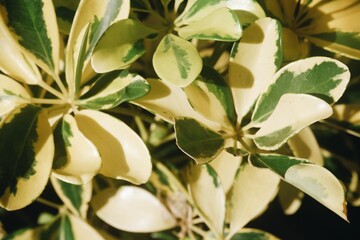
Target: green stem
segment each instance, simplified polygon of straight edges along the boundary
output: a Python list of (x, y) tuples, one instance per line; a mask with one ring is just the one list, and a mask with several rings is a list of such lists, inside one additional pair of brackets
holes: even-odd
[(39, 197), (35, 200), (38, 202), (53, 208), (60, 210), (63, 206), (52, 202), (47, 200), (40, 197)]
[(206, 59), (205, 64), (209, 66), (214, 67), (217, 62), (222, 54), (223, 54), (226, 49), (228, 45), (226, 42), (216, 42), (213, 49), (215, 49), (214, 50), (210, 58)]
[(342, 127), (336, 124), (334, 124), (328, 121), (322, 120), (324, 121), (318, 121), (321, 123), (325, 125), (330, 128), (345, 132), (353, 136), (360, 138), (360, 133), (357, 132), (353, 130), (345, 128), (346, 127)]

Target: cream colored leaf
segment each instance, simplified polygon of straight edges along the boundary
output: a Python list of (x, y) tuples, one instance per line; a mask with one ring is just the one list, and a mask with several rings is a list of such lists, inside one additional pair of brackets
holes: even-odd
[(74, 238), (75, 239), (104, 240), (104, 238), (88, 223), (84, 220), (80, 218), (73, 215), (68, 215), (69, 218), (71, 223), (71, 228)]
[(266, 17), (265, 13), (261, 6), (256, 1), (250, 0), (244, 0), (240, 1), (236, 0), (226, 0), (226, 3), (227, 7), (234, 11), (237, 15), (242, 25), (245, 25), (249, 24), (258, 19)]
[(305, 94), (284, 94), (280, 99), (276, 107), (270, 117), (262, 123), (259, 130), (255, 135), (255, 144), (260, 148), (266, 150), (274, 150), (278, 148), (288, 140), (292, 136), (304, 128), (315, 122), (329, 117), (332, 113), (332, 109), (330, 105), (321, 99)]
[(333, 118), (339, 121), (343, 121), (348, 122), (356, 126), (359, 126), (360, 124), (360, 104), (338, 104), (333, 106), (334, 113), (332, 117)]
[(249, 222), (265, 210), (278, 192), (278, 187), (280, 180), (279, 176), (267, 169), (262, 169), (254, 167), (249, 164), (245, 164), (240, 168), (233, 186), (230, 202), (230, 231), (228, 235), (232, 236)]
[(13, 109), (20, 104), (28, 102), (30, 98), (30, 95), (22, 85), (10, 78), (2, 74), (0, 74), (0, 117), (7, 113)]
[(298, 210), (301, 206), (303, 197), (304, 197), (304, 193), (292, 185), (284, 181), (280, 182), (280, 187), (278, 195), (281, 206), (285, 214), (290, 215), (291, 215), (298, 211)]
[(38, 136), (37, 141), (34, 143), (33, 148), (35, 155), (35, 163), (34, 169), (37, 173), (32, 175), (28, 178), (19, 178), (16, 186), (17, 190), (15, 195), (7, 188), (5, 192), (0, 200), (0, 205), (8, 210), (17, 210), (26, 206), (33, 202), (43, 191), (45, 188), (49, 178), (52, 166), (52, 161), (54, 154), (54, 143), (53, 139), (52, 130), (47, 119), (47, 115), (45, 111), (41, 111), (38, 116), (37, 129), (36, 129)]
[(50, 179), (53, 187), (58, 196), (67, 208), (74, 214), (86, 220), (87, 212), (92, 195), (92, 183), (91, 181), (87, 183), (80, 186), (76, 185), (71, 189), (68, 185), (64, 185), (60, 180), (52, 176)]
[(194, 38), (201, 39), (206, 39), (222, 41), (234, 41), (238, 40), (241, 36), (242, 30), (241, 26), (236, 16), (230, 9), (226, 8), (219, 8), (203, 18), (186, 26), (179, 28), (178, 31), (179, 36), (186, 39), (190, 39)]
[(80, 131), (97, 147), (102, 159), (102, 164), (100, 173), (108, 177), (119, 179), (123, 179), (135, 184), (141, 184), (146, 182), (150, 176), (152, 167), (150, 154), (145, 144), (139, 136), (129, 127), (123, 122), (107, 114), (98, 111), (88, 110), (81, 110), (75, 117), (78, 123)]
[(239, 167), (242, 161), (242, 157), (240, 156), (235, 156), (229, 153), (224, 149), (216, 158), (212, 160), (209, 164), (213, 167), (221, 181), (225, 193), (226, 193), (230, 190), (233, 184), (237, 170)]
[(68, 182), (72, 184), (85, 184), (92, 180), (93, 177), (100, 171), (102, 159), (96, 147), (81, 131), (74, 117), (67, 113), (63, 118), (63, 132), (62, 130), (67, 156), (67, 160), (66, 164), (62, 167), (53, 171), (53, 175), (63, 181)]
[(170, 229), (176, 226), (177, 222), (164, 205), (155, 197), (152, 194), (141, 188), (133, 186), (123, 186), (117, 189), (109, 188), (100, 192), (94, 197), (92, 202), (97, 216), (108, 224), (118, 229), (130, 232), (155, 232)]
[(226, 200), (224, 191), (221, 182), (213, 168), (209, 165), (203, 164), (204, 165), (191, 166), (188, 171), (188, 187), (195, 206), (198, 211), (200, 216), (206, 223), (213, 233), (220, 238), (223, 236), (223, 226), (225, 218), (225, 202)]
[[(71, 93), (74, 92), (73, 85), (77, 57), (80, 51), (75, 47), (81, 42), (82, 36), (87, 25), (91, 22), (95, 23), (96, 27), (96, 31), (92, 34), (88, 51), (92, 51), (96, 43), (107, 28), (110, 25), (115, 22), (128, 17), (130, 9), (130, 0), (105, 0), (101, 1), (95, 0), (81, 0), (75, 15), (67, 44), (66, 57), (66, 77)], [(91, 67), (90, 60), (88, 57), (84, 64), (82, 80), (84, 81), (88, 79), (94, 72)]]
[(14, 40), (11, 35), (11, 34), (3, 20), (2, 15), (0, 18), (0, 46), (7, 46), (2, 48), (2, 52), (0, 55), (0, 69), (1, 71), (19, 81), (24, 82), (28, 84), (37, 84), (41, 78), (40, 73), (35, 64), (31, 61), (21, 52), (20, 48)]
[(303, 191), (308, 194), (316, 200), (334, 212), (345, 220), (347, 220), (346, 211), (346, 205), (344, 193), (344, 189), (339, 181), (331, 172), (324, 168), (320, 166), (313, 164), (307, 164), (299, 163), (301, 164), (294, 165), (287, 170), (285, 174), (285, 180), (289, 183)]
[(147, 80), (151, 86), (151, 89), (156, 89), (156, 91), (152, 90), (145, 96), (141, 98), (132, 102), (152, 112), (158, 116), (162, 119), (170, 123), (175, 124), (175, 118), (182, 116), (195, 119), (200, 122), (212, 129), (217, 130), (221, 129), (221, 124), (211, 121), (207, 119), (199, 113), (194, 110), (192, 106), (188, 101), (187, 96), (182, 88), (176, 87), (163, 81), (156, 79), (147, 79)]
[(236, 111), (238, 115), (238, 122), (245, 116), (253, 105), (259, 94), (263, 92), (270, 83), (272, 77), (280, 66), (282, 60), (280, 43), (281, 39), (281, 28), (279, 24), (276, 20), (268, 18), (264, 18), (257, 21), (244, 30), (243, 35), (238, 44), (234, 46), (231, 54), (231, 58), (229, 68), (229, 84), (232, 89)]

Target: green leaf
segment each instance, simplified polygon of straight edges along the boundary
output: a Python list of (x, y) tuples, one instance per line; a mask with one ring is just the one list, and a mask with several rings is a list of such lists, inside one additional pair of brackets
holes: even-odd
[(336, 32), (327, 32), (311, 35), (308, 37), (309, 41), (332, 52), (340, 54), (353, 59), (360, 60), (360, 32), (350, 32), (338, 31)]
[(236, 115), (231, 91), (228, 85), (221, 75), (217, 71), (210, 67), (204, 65), (202, 70), (199, 76), (191, 85), (187, 86), (184, 90), (188, 97), (191, 105), (197, 112), (201, 113), (204, 117), (213, 121), (221, 123), (221, 125), (230, 128), (235, 127), (237, 118)]
[(59, 39), (55, 13), (52, 1), (32, 0), (34, 1), (20, 0), (5, 0), (1, 2), (6, 8), (8, 20), (8, 24), (16, 35), (20, 45), (26, 49), (35, 62), (46, 71), (50, 73), (57, 73), (59, 54), (58, 55), (59, 44)]
[(95, 47), (92, 58), (92, 65), (95, 71), (99, 73), (108, 72), (117, 69), (126, 67), (144, 54), (145, 50), (143, 43), (143, 39), (150, 35), (155, 33), (154, 29), (149, 28), (137, 21), (130, 19), (125, 19), (114, 23), (108, 28)]
[(225, 195), (221, 182), (213, 168), (207, 164), (202, 165), (191, 165), (187, 170), (187, 180), (189, 191), (193, 200), (194, 205), (199, 214), (206, 224), (217, 237), (216, 239), (222, 239), (223, 235), (223, 229), (225, 217), (225, 204), (226, 200)]
[(281, 146), (292, 136), (313, 123), (320, 120), (330, 117), (332, 113), (332, 109), (330, 105), (324, 101), (316, 97), (305, 94), (291, 94), (287, 93), (287, 94), (282, 95), (277, 105), (268, 119), (261, 123), (260, 128), (256, 133), (254, 140), (256, 145), (260, 148), (266, 150), (273, 150), (277, 149)]
[(93, 197), (92, 205), (98, 217), (111, 226), (118, 229), (130, 232), (146, 233), (147, 232), (155, 232), (174, 228), (177, 224), (176, 219), (171, 214), (168, 209), (164, 206), (160, 200), (147, 191), (139, 187), (133, 186), (122, 186), (119, 188), (108, 188), (100, 192)]
[(254, 167), (249, 164), (245, 163), (240, 168), (238, 171), (231, 190), (229, 206), (229, 216), (230, 228), (229, 235), (233, 235), (246, 225), (249, 222), (265, 210), (276, 195), (278, 191), (278, 186), (280, 182), (280, 178), (275, 174), (267, 169), (261, 169)]
[(280, 239), (267, 232), (261, 230), (248, 228), (243, 228), (231, 238), (229, 239), (232, 240), (280, 240)]
[(187, 118), (177, 118), (175, 121), (176, 142), (180, 149), (190, 156), (199, 164), (206, 163), (214, 159), (221, 151), (223, 149), (225, 140), (221, 135), (215, 132), (193, 119)]
[(142, 139), (128, 126), (120, 120), (102, 112), (91, 110), (80, 110), (75, 116), (77, 122), (80, 130), (96, 147), (101, 156), (102, 162), (100, 174), (117, 179), (123, 179), (135, 184), (141, 184), (147, 182), (150, 176), (152, 167), (150, 153)]
[(57, 19), (57, 23), (59, 27), (59, 31), (67, 35), (70, 33), (71, 26), (77, 9), (79, 4), (80, 0), (53, 0), (53, 2), (55, 9)]
[(87, 214), (88, 204), (91, 198), (92, 185), (91, 182), (83, 185), (76, 185), (65, 182), (55, 178), (56, 177), (51, 177), (51, 181), (54, 188), (57, 194), (66, 206), (71, 212), (84, 219), (86, 219)]
[(9, 210), (15, 210), (24, 207), (34, 201), (42, 192), (47, 182), (51, 169), (51, 164), (54, 152), (54, 148), (51, 129), (47, 120), (47, 116), (39, 107), (24, 104), (15, 109), (6, 116), (1, 122), (0, 135), (0, 165), (2, 166), (0, 169), (0, 205)]
[(314, 164), (304, 159), (282, 155), (272, 154), (255, 154), (250, 155), (249, 160), (254, 166), (262, 168), (268, 168), (270, 169), (279, 175), (288, 183), (296, 187), (310, 196), (331, 210), (345, 220), (347, 220), (346, 211), (346, 206), (344, 190), (338, 179), (328, 170), (320, 166)]
[(239, 120), (241, 123), (242, 118), (247, 114), (254, 104), (259, 95), (267, 88), (270, 83), (272, 77), (280, 67), (282, 63), (281, 26), (279, 22), (270, 18), (262, 18), (257, 21), (244, 30), (243, 35), (239, 42), (234, 44), (231, 54), (229, 69), (229, 84), (231, 87), (234, 98), (235, 105)]
[(259, 98), (256, 104), (254, 112), (252, 116), (252, 123), (254, 126), (268, 119), (274, 110), (282, 96), (286, 93), (295, 93), (299, 94), (303, 93), (313, 95), (322, 99), (330, 104), (335, 102), (342, 96), (350, 77), (350, 73), (347, 66), (336, 60), (325, 57), (312, 57), (306, 59), (297, 61), (287, 65), (278, 71), (273, 78), (269, 87)]
[(162, 79), (169, 82), (174, 85), (180, 87), (184, 87), (188, 85), (195, 80), (201, 71), (202, 67), (202, 60), (197, 51), (196, 47), (191, 43), (172, 34), (168, 34), (162, 39), (157, 48), (154, 54), (153, 58), (153, 62), (154, 68), (158, 76)]
[(212, 12), (200, 20), (178, 29), (179, 36), (183, 38), (188, 40), (193, 38), (209, 40), (224, 41), (234, 41), (238, 40), (241, 36), (242, 30), (240, 23), (236, 15), (230, 9), (226, 8), (221, 8)]
[(150, 90), (150, 86), (144, 78), (139, 75), (132, 73), (130, 73), (126, 70), (122, 71), (117, 71), (102, 75), (95, 83), (85, 95), (81, 97), (78, 104), (86, 108), (95, 110), (104, 109), (109, 109), (115, 107), (124, 102), (134, 100), (143, 96), (147, 94)]
[(66, 163), (62, 162), (59, 168), (53, 170), (53, 175), (63, 181), (74, 184), (84, 184), (89, 182), (99, 171), (101, 167), (102, 160), (98, 151), (95, 145), (88, 139), (84, 135), (80, 130), (78, 125), (74, 117), (69, 114), (65, 114), (62, 120), (61, 132), (66, 152)]

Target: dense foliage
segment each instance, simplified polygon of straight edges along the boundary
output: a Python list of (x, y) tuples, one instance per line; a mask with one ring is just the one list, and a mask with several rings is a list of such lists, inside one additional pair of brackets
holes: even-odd
[[(306, 194), (347, 222), (347, 205), (360, 206), (358, 175), (359, 171), (360, 104), (359, 97), (360, 23), (360, 4), (358, 0), (335, 1), (321, 0), (105, 0), (0, 0), (0, 134), (0, 218), (3, 223), (11, 214), (22, 213), (34, 219), (26, 226), (4, 227), (2, 235), (6, 239), (210, 239), (219, 240), (275, 239), (279, 237), (260, 229), (249, 228), (248, 224), (266, 211), (273, 201), (279, 201), (284, 213), (290, 215), (298, 210)], [(36, 207), (29, 213), (25, 210), (40, 203), (56, 210)]]

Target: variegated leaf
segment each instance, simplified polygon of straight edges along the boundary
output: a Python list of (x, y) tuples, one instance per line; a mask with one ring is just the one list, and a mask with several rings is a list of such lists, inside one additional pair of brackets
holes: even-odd
[(80, 110), (75, 116), (77, 122), (80, 130), (96, 147), (100, 154), (102, 161), (100, 173), (108, 177), (119, 179), (123, 179), (135, 184), (141, 184), (146, 182), (150, 176), (152, 167), (150, 154), (145, 144), (139, 136), (129, 127), (123, 122), (109, 115), (99, 111), (89, 110)]
[(240, 167), (238, 172), (231, 191), (231, 197), (229, 205), (230, 217), (230, 230), (228, 234), (232, 236), (249, 222), (265, 210), (276, 195), (278, 191), (278, 187), (280, 179), (276, 174), (267, 169), (261, 169), (254, 167), (249, 164), (245, 164)]
[[(332, 109), (329, 104), (319, 98), (305, 94), (283, 94), (269, 118), (260, 124), (260, 128), (256, 133), (254, 139), (255, 143), (260, 149), (269, 150), (274, 150), (280, 147), (292, 136), (304, 128), (317, 121), (330, 117), (332, 113)], [(298, 110), (302, 108), (302, 112)]]
[(188, 118), (177, 118), (175, 121), (175, 126), (176, 142), (179, 148), (188, 155), (194, 159), (197, 163), (201, 164), (206, 163), (212, 160), (223, 150), (224, 146), (225, 140), (222, 135), (210, 129), (198, 122), (194, 119)]
[(185, 39), (192, 39), (192, 38), (209, 40), (226, 41), (234, 41), (238, 40), (241, 36), (242, 30), (240, 23), (236, 15), (230, 9), (226, 8), (219, 8), (203, 18), (198, 21), (190, 23), (190, 24), (179, 28), (178, 31), (179, 36)]
[(282, 63), (281, 29), (279, 22), (269, 18), (264, 18), (257, 21), (244, 30), (243, 35), (239, 43), (235, 43), (231, 53), (231, 58), (229, 68), (229, 84), (231, 87), (234, 99), (237, 115), (238, 113), (239, 123), (241, 120), (248, 112), (254, 104), (259, 95), (266, 89), (270, 82), (272, 77), (276, 72)]
[(60, 199), (61, 199), (67, 208), (71, 210), (72, 213), (84, 219), (86, 219), (88, 207), (89, 207), (89, 203), (91, 199), (92, 189), (92, 182), (89, 182), (83, 185), (76, 185), (62, 181), (54, 177), (51, 177), (51, 183)]
[(53, 2), (55, 9), (59, 31), (67, 35), (71, 32), (70, 31), (75, 14), (79, 4), (80, 0), (53, 0)]
[(257, 167), (270, 169), (282, 177), (285, 181), (301, 190), (331, 210), (345, 220), (347, 220), (346, 211), (346, 206), (344, 190), (338, 179), (328, 170), (320, 166), (313, 164), (307, 160), (283, 155), (271, 154), (252, 154), (249, 159), (252, 164)]
[(184, 89), (185, 92), (192, 107), (206, 118), (219, 123), (225, 128), (231, 129), (235, 127), (236, 123), (236, 115), (231, 90), (227, 83), (217, 71), (207, 66), (203, 66), (203, 69), (198, 78), (191, 84)]
[(313, 57), (297, 61), (287, 65), (278, 71), (272, 79), (271, 84), (268, 88), (259, 98), (256, 104), (254, 112), (252, 116), (252, 125), (255, 126), (269, 118), (283, 94), (290, 93), (301, 94), (303, 93), (313, 95), (324, 100), (330, 104), (336, 102), (342, 95), (346, 87), (350, 77), (350, 73), (347, 66), (337, 60), (325, 57)]
[(176, 226), (177, 224), (176, 220), (162, 203), (155, 197), (152, 194), (141, 188), (133, 186), (123, 186), (118, 189), (112, 188), (105, 189), (97, 194), (93, 199), (92, 204), (97, 216), (109, 225), (118, 229), (130, 232), (155, 232), (170, 229)]
[(1, 4), (5, 7), (7, 16), (7, 24), (13, 32), (15, 36), (14, 37), (22, 47), (24, 54), (43, 69), (52, 75), (57, 74), (59, 69), (59, 35), (54, 7), (51, 1), (35, 0), (31, 1), (21, 0), (4, 0)]
[(150, 86), (144, 78), (139, 75), (134, 73), (130, 73), (126, 70), (119, 72), (112, 72), (103, 75), (99, 77), (99, 78), (86, 94), (82, 96), (78, 103), (81, 106), (86, 108), (95, 110), (104, 109), (109, 109), (117, 106), (123, 102), (133, 100), (143, 96), (147, 94), (150, 90)]
[(262, 8), (258, 2), (253, 0), (244, 0), (240, 1), (236, 0), (226, 0), (226, 4), (228, 8), (229, 8), (235, 12), (239, 19), (241, 24), (244, 26), (248, 25), (252, 23), (258, 19), (266, 17), (264, 10)]
[(176, 26), (186, 25), (192, 23), (190, 22), (194, 22), (198, 21), (208, 15), (215, 10), (223, 7), (227, 7), (224, 0), (188, 0), (185, 8), (181, 14), (181, 15), (176, 18), (175, 23)]
[(202, 68), (202, 60), (197, 51), (196, 47), (191, 43), (173, 34), (167, 34), (161, 41), (158, 46), (154, 54), (153, 59), (153, 65), (156, 72), (159, 77), (164, 80), (167, 81), (175, 86), (184, 87), (192, 83), (195, 79), (200, 73)]
[(188, 179), (188, 187), (196, 209), (198, 210), (199, 214), (206, 224), (210, 229), (217, 237), (217, 239), (221, 239), (223, 236), (223, 231), (225, 216), (225, 200), (226, 202), (225, 194), (220, 181), (214, 169), (208, 164), (202, 165), (194, 165), (190, 166), (187, 173)]
[(156, 79), (147, 79), (147, 80), (151, 87), (151, 89), (158, 89), (155, 91), (151, 91), (145, 96), (132, 102), (138, 105), (147, 110), (152, 112), (165, 121), (174, 124), (177, 117), (186, 117), (195, 119), (200, 122), (212, 129), (220, 130), (222, 128), (221, 123), (211, 121), (198, 112), (194, 110), (190, 103), (189, 104), (188, 98), (183, 89), (172, 85), (164, 81)]
[(130, 19), (124, 19), (126, 20), (121, 20), (111, 25), (100, 39), (95, 48), (93, 54), (91, 61), (92, 61), (92, 66), (96, 72), (101, 73), (107, 72), (121, 68), (125, 68), (126, 67), (144, 54), (145, 50), (143, 43), (143, 39), (150, 35), (155, 33), (154, 29), (149, 28), (137, 21)]
[(9, 76), (19, 81), (24, 82), (28, 84), (37, 84), (41, 78), (41, 77), (36, 65), (31, 61), (22, 53), (20, 48), (15, 41), (11, 35), (10, 29), (6, 25), (3, 19), (3, 16), (0, 16), (0, 46), (7, 46), (2, 48), (2, 54), (0, 54), (0, 70)]
[(279, 238), (269, 233), (258, 229), (247, 228), (243, 228), (237, 232), (230, 240), (255, 240), (253, 239), (262, 240), (280, 240)]
[[(220, 153), (220, 154), (209, 163), (210, 165), (216, 172), (221, 181), (225, 193), (226, 193), (230, 190), (233, 184), (236, 174), (237, 171), (242, 161), (242, 157), (240, 156), (235, 156), (224, 149)], [(230, 143), (234, 142), (233, 141), (232, 138), (231, 141), (227, 141)]]
[(75, 93), (74, 84), (75, 70), (77, 65), (76, 61), (78, 57), (80, 49), (76, 46), (82, 41), (84, 30), (89, 23), (92, 23), (90, 31), (89, 45), (86, 51), (86, 56), (84, 65), (82, 71), (82, 81), (86, 80), (91, 76), (93, 71), (90, 65), (89, 58), (95, 46), (103, 34), (110, 25), (116, 21), (127, 18), (129, 14), (130, 4), (130, 0), (106, 0), (102, 1), (92, 0), (81, 0), (81, 1), (75, 15), (67, 44), (66, 59), (66, 79), (71, 93)]
[(7, 113), (14, 109), (17, 106), (24, 103), (28, 102), (30, 98), (30, 96), (26, 89), (20, 84), (12, 79), (4, 75), (0, 74), (0, 119)]
[(347, 57), (355, 59), (360, 60), (360, 32), (345, 32), (340, 30), (336, 32), (326, 32), (312, 35), (308, 37), (309, 41), (332, 52), (338, 53)]
[(54, 145), (51, 128), (48, 122), (46, 112), (35, 106), (23, 104), (9, 113), (1, 122), (0, 135), (0, 163), (2, 167), (0, 169), (0, 206), (9, 210), (16, 210), (25, 207), (34, 201), (42, 192), (47, 184), (51, 169), (52, 160), (54, 155)]
[(61, 215), (54, 221), (50, 224), (39, 227), (41, 228), (40, 237), (39, 239), (67, 239), (71, 240), (86, 239), (101, 240), (105, 240), (93, 227), (83, 220), (77, 217), (70, 214)]
[(54, 161), (53, 171), (52, 175), (63, 181), (73, 184), (85, 184), (92, 180), (92, 179), (100, 170), (102, 163), (102, 159), (96, 147), (81, 131), (74, 117), (67, 113), (59, 124), (62, 139), (58, 140), (56, 144), (60, 144), (62, 140), (65, 150), (59, 153), (58, 146), (57, 147), (56, 157)]

